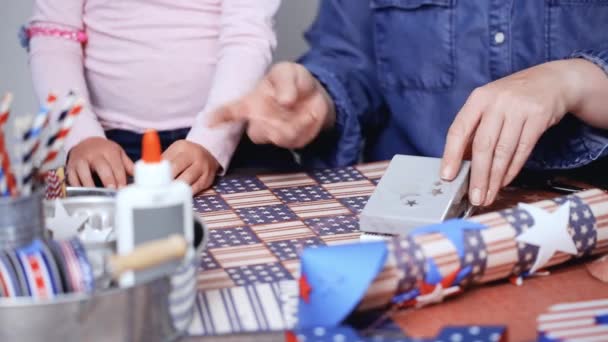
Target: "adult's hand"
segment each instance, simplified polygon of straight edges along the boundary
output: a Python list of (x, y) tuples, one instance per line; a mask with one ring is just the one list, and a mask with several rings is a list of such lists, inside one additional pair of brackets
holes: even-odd
[(244, 97), (220, 108), (213, 114), (210, 126), (213, 127), (226, 122), (247, 122), (247, 135), (255, 144), (266, 144), (270, 143), (281, 147), (291, 149), (304, 147), (315, 139), (322, 129), (333, 126), (335, 119), (335, 114), (333, 102), (323, 87), (313, 75), (300, 64), (292, 63), (280, 63), (273, 67), (253, 91)]
[(489, 205), (494, 201), (499, 190), (511, 182), (523, 167), (540, 137), (549, 127), (558, 123), (568, 111), (575, 106), (579, 98), (576, 85), (579, 81), (576, 74), (571, 71), (573, 64), (581, 61), (560, 61), (542, 64), (522, 71), (475, 89), (457, 115), (448, 132), (443, 158), (442, 179), (451, 180), (456, 176), (466, 149), (471, 148), (472, 158), (469, 198), (474, 205)]

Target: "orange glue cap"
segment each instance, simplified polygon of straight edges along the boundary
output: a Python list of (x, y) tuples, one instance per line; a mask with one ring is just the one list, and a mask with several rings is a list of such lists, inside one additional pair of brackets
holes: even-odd
[(157, 132), (154, 130), (148, 130), (143, 134), (142, 145), (142, 158), (143, 162), (148, 163), (157, 163), (161, 162), (161, 148), (160, 139)]

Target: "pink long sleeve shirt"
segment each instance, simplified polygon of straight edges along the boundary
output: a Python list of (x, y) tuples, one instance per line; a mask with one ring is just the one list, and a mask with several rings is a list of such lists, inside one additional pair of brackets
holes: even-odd
[(276, 43), (273, 27), (273, 18), (281, 0), (36, 0), (30, 24), (58, 27), (74, 30), (84, 30), (88, 36), (88, 43), (83, 46), (78, 42), (51, 36), (34, 36), (30, 43), (30, 63), (36, 93), (42, 99), (51, 91), (64, 94), (71, 89), (86, 97), (91, 106), (79, 117), (66, 141), (66, 151), (88, 137), (104, 137), (104, 130), (119, 129), (142, 132), (146, 129), (167, 130), (192, 127), (187, 138), (205, 147), (226, 170), (242, 133), (242, 124), (225, 125), (219, 128), (209, 129), (206, 124), (213, 109), (250, 91), (265, 72), (271, 61), (272, 51)]

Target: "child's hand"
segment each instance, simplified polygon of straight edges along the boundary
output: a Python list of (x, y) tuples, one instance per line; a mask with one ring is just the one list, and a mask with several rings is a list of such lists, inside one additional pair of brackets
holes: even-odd
[(163, 154), (163, 158), (169, 161), (172, 165), (172, 169), (173, 177), (186, 183), (192, 185), (192, 191), (195, 195), (209, 187), (212, 183), (219, 168), (219, 164), (216, 160), (205, 148), (198, 144), (185, 140), (178, 140), (171, 145)]
[(475, 90), (468, 99), (449, 129), (443, 159), (442, 178), (450, 180), (455, 177), (466, 150), (471, 147), (472, 153), (471, 176), (469, 198), (474, 205), (491, 205), (500, 189), (510, 183), (521, 170), (542, 134), (551, 126), (559, 122), (575, 101), (575, 92), (572, 88), (573, 81), (567, 63), (560, 62), (542, 64), (495, 81)]
[(97, 174), (105, 187), (110, 188), (119, 188), (127, 185), (127, 175), (133, 175), (134, 165), (123, 149), (116, 143), (107, 139), (98, 137), (92, 137), (84, 140), (72, 148), (69, 154), (69, 158), (67, 164), (67, 171), (68, 181), (71, 185), (76, 186), (95, 187), (92, 175), (93, 172)]

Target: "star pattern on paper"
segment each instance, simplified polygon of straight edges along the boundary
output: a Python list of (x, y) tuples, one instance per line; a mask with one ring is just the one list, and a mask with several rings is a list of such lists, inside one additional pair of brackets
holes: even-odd
[(570, 202), (564, 202), (558, 209), (551, 213), (532, 205), (520, 203), (519, 207), (525, 210), (534, 218), (534, 225), (519, 235), (515, 240), (539, 247), (536, 259), (529, 272), (531, 275), (548, 262), (555, 253), (559, 251), (573, 255), (577, 255), (577, 248), (569, 232)]
[(431, 193), (432, 193), (433, 197), (434, 196), (442, 195), (443, 193), (442, 189), (440, 188), (436, 188), (438, 189), (432, 189)]
[(85, 224), (89, 217), (77, 215), (72, 216), (68, 214), (63, 204), (60, 200), (55, 200), (54, 213), (54, 217), (45, 219), (47, 228), (53, 232), (53, 238), (57, 240), (65, 240), (73, 237), (78, 234), (79, 229)]

